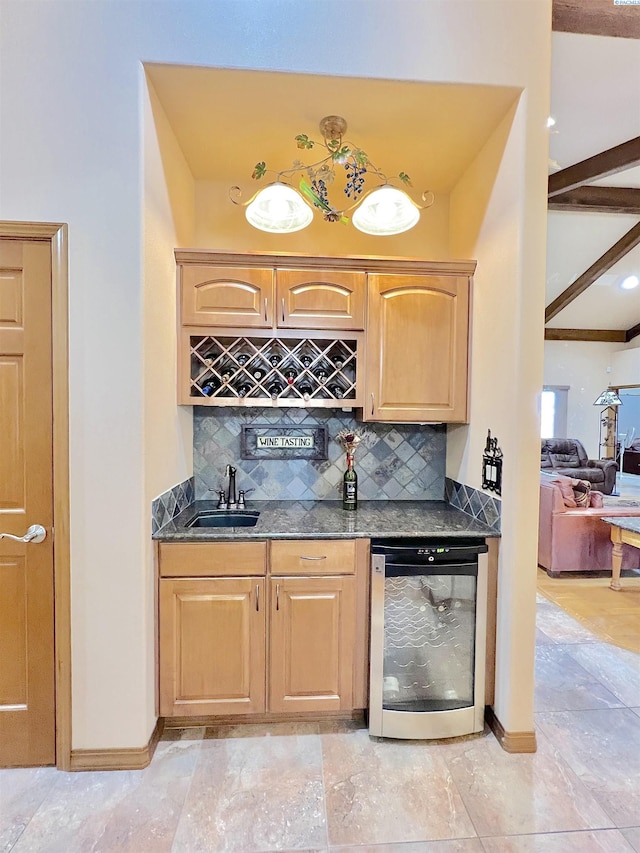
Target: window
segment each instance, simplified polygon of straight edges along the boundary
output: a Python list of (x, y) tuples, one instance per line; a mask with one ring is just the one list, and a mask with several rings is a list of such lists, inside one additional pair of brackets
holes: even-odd
[(567, 411), (569, 386), (550, 386), (544, 386), (541, 397), (541, 438), (567, 438)]

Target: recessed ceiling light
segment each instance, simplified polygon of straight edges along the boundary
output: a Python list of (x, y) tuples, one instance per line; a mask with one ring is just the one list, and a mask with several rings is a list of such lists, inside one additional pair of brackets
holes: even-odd
[(636, 275), (629, 275), (623, 279), (620, 283), (620, 287), (623, 289), (628, 290), (632, 289), (636, 287), (640, 284), (640, 278)]
[(556, 123), (555, 117), (549, 116), (546, 124), (547, 128), (549, 128), (553, 127)]

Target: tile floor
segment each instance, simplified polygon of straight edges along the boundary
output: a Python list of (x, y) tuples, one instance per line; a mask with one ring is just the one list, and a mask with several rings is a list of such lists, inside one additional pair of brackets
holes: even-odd
[(538, 751), (535, 755), (507, 755), (490, 734), (447, 742), (374, 741), (356, 724), (292, 724), (167, 731), (148, 769), (134, 772), (62, 773), (50, 768), (0, 771), (0, 851), (18, 853), (259, 853), (270, 851), (326, 851), (348, 853), (621, 853), (640, 850), (640, 654), (603, 642), (551, 601), (538, 596), (538, 658), (536, 704)]

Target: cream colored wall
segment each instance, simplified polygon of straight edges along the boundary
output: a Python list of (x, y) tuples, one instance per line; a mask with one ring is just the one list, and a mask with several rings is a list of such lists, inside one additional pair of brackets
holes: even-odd
[[(558, 341), (546, 341), (544, 345), (544, 385), (569, 385), (567, 421), (567, 437), (574, 437), (581, 441), (590, 458), (599, 458), (600, 407), (592, 406), (600, 393), (613, 383), (613, 367), (620, 345), (600, 342)], [(635, 373), (640, 384), (640, 368)]]
[[(482, 454), (488, 428), (497, 439), (504, 454), (502, 493), (502, 535), (499, 554), (495, 711), (507, 731), (529, 731), (533, 729), (533, 707), (537, 520), (539, 452), (539, 394), (542, 382), (546, 185), (545, 169), (546, 139), (542, 130), (548, 109), (546, 86), (524, 93), (455, 188), (451, 198), (451, 251), (479, 258), (474, 283), (470, 426), (448, 428), (447, 476), (480, 489)], [(549, 45), (539, 66), (548, 70)]]
[(612, 353), (611, 358), (611, 371), (608, 384), (619, 386), (628, 385), (640, 385), (640, 338), (636, 338), (622, 348)]
[(449, 259), (449, 200), (447, 195), (439, 195), (432, 207), (422, 212), (420, 226), (397, 236), (385, 238), (384, 246), (380, 246), (380, 239), (364, 234), (351, 226), (340, 223), (327, 224), (318, 215), (308, 228), (284, 237), (259, 231), (247, 225), (243, 209), (233, 206), (229, 199), (229, 187), (209, 181), (196, 181), (196, 243), (199, 248), (225, 249), (243, 251), (287, 252), (324, 254), (379, 255), (404, 256), (437, 259)]
[[(496, 431), (521, 471), (528, 473), (529, 391), (540, 370), (539, 352), (521, 317), (535, 318), (544, 275), (537, 258), (544, 257), (544, 212), (538, 198), (545, 189), (546, 157), (540, 129), (547, 107), (550, 25), (550, 0), (450, 0), (446, 3), (391, 3), (375, 0), (358, 5), (358, 39), (344, 22), (345, 3), (323, 0), (310, 4), (264, 0), (217, 0), (201, 5), (168, 0), (152, 8), (142, 0), (121, 3), (69, 3), (64, 0), (5, 0), (0, 6), (0, 99), (5, 117), (0, 133), (0, 219), (68, 221), (70, 254), (70, 363), (73, 701), (73, 744), (75, 748), (140, 747), (150, 735), (151, 683), (149, 673), (148, 499), (152, 491), (169, 486), (185, 467), (182, 427), (177, 419), (163, 457), (158, 444), (146, 455), (154, 404), (147, 400), (145, 345), (157, 320), (145, 327), (150, 279), (143, 280), (149, 189), (144, 190), (144, 100), (139, 63), (152, 61), (420, 80), (508, 85), (526, 88), (528, 97), (518, 118), (517, 155), (512, 154), (500, 173), (513, 187), (516, 226), (508, 225), (503, 240), (505, 257), (520, 252), (508, 285), (518, 290), (519, 302), (514, 316), (524, 353), (513, 370), (516, 398), (524, 410)], [(501, 650), (525, 631), (527, 643), (533, 597), (530, 582), (518, 583), (522, 566), (531, 560), (535, 549), (520, 528), (530, 517), (525, 514), (505, 540), (498, 637)], [(499, 696), (507, 728), (526, 728), (530, 720), (529, 645), (521, 674), (501, 662)], [(479, 261), (499, 272), (500, 238), (496, 246), (484, 241)], [(326, 21), (331, 19), (330, 50), (318, 49), (315, 33), (326, 34)], [(473, 447), (487, 424), (477, 423), (468, 432)], [(528, 509), (510, 485), (509, 496), (518, 511)], [(525, 613), (523, 630), (508, 615)], [(163, 281), (170, 261), (161, 260)]]
[(193, 245), (195, 208), (193, 178), (155, 92), (140, 69), (143, 128), (143, 326), (144, 440), (145, 456), (142, 518), (144, 527), (146, 608), (145, 613), (147, 730), (155, 723), (155, 670), (154, 594), (155, 576), (151, 532), (150, 508), (152, 500), (169, 487), (190, 477), (193, 471), (193, 415), (191, 409), (176, 406), (176, 278), (173, 248)]

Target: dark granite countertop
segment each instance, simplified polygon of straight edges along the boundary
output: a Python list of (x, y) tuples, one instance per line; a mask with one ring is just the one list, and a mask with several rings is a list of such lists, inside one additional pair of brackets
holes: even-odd
[(361, 501), (356, 512), (343, 511), (340, 501), (250, 501), (247, 509), (260, 511), (260, 516), (255, 527), (229, 528), (189, 528), (188, 524), (199, 512), (216, 510), (216, 501), (196, 501), (153, 535), (154, 540), (191, 542), (265, 539), (308, 539), (327, 538), (447, 536), (455, 537), (472, 536), (499, 537), (499, 532), (443, 501)]

